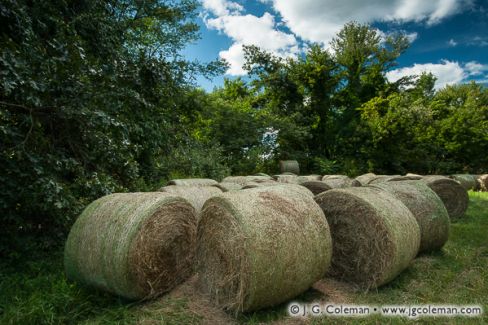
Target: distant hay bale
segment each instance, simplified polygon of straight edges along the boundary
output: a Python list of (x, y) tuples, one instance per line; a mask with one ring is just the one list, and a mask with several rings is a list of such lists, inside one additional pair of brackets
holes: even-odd
[(188, 179), (174, 179), (170, 181), (169, 181), (167, 185), (186, 186), (210, 186), (218, 184), (218, 182), (212, 179), (198, 178), (190, 178)]
[(239, 184), (243, 186), (248, 183), (251, 182), (265, 182), (273, 179), (269, 176), (249, 175), (251, 176), (230, 176), (226, 177), (221, 181), (224, 182), (228, 182), (235, 183)]
[(460, 218), (464, 215), (468, 205), (469, 199), (467, 192), (460, 184), (460, 183), (452, 179), (442, 176), (434, 175), (426, 176), (422, 179), (440, 198), (443, 202), (448, 212), (449, 216), (451, 220), (455, 220)]
[(418, 180), (422, 179), (423, 175), (421, 175), (413, 173), (408, 173), (404, 176), (411, 177), (411, 180)]
[(286, 192), (287, 186), (273, 186), (226, 193), (211, 199), (205, 204), (198, 230), (197, 269), (199, 273), (199, 287), (206, 294), (220, 307), (235, 312), (250, 311), (276, 305), (295, 297), (306, 290), (315, 282), (324, 276), (329, 266), (332, 247), (328, 224), (321, 210), (311, 197), (295, 192)]
[(480, 190), (486, 192), (488, 191), (488, 174), (483, 174), (485, 175), (480, 175), (478, 178), (478, 182)]
[(212, 186), (219, 188), (223, 192), (234, 191), (242, 189), (242, 185), (238, 184), (239, 183), (227, 182), (222, 182)]
[(197, 222), (194, 209), (185, 199), (170, 194), (158, 192), (148, 193), (121, 193), (105, 196), (91, 203), (77, 219), (70, 232), (65, 246), (64, 263), (67, 277), (80, 283), (106, 291), (130, 299), (137, 300), (150, 298), (170, 290), (189, 276), (192, 271), (195, 251)]
[(348, 179), (350, 178), (346, 175), (334, 174), (330, 174), (328, 175), (323, 175), (322, 180), (329, 179), (338, 179), (336, 178), (343, 179)]
[(323, 178), (322, 177), (321, 175), (305, 175), (301, 176), (297, 176), (297, 183), (300, 184), (304, 182), (313, 181), (319, 181)]
[(408, 177), (403, 176), (399, 175), (376, 175), (376, 177), (371, 179), (368, 184), (376, 184), (385, 182), (394, 181), (410, 180), (410, 178)]
[(311, 197), (312, 199), (314, 195), (311, 191), (311, 190), (301, 185), (289, 183), (269, 182), (265, 182), (267, 183), (248, 183), (245, 187), (244, 185), (243, 190), (251, 189), (253, 188), (276, 187), (280, 187), (284, 188), (284, 191), (289, 192), (298, 192), (302, 194)]
[(475, 176), (470, 174), (455, 174), (448, 177), (451, 178), (459, 182), (463, 188), (467, 191), (476, 189), (477, 187), (477, 180)]
[(261, 176), (266, 177), (270, 179), (271, 179), (273, 178), (269, 175), (265, 173), (258, 173), (253, 176)]
[(322, 181), (309, 181), (299, 184), (304, 187), (305, 187), (309, 190), (315, 195), (317, 195), (328, 190), (332, 189), (328, 184)]
[(213, 186), (173, 186), (166, 186), (159, 189), (159, 191), (168, 193), (176, 195), (182, 197), (188, 201), (195, 209), (198, 217), (204, 204), (208, 199), (214, 196), (221, 194), (223, 192), (220, 188)]
[(288, 183), (297, 184), (299, 183), (299, 179), (297, 175), (291, 174), (292, 175), (286, 174), (281, 174), (279, 175), (274, 175), (273, 178), (276, 181), (282, 183)]
[(435, 192), (430, 189), (423, 181), (415, 181), (387, 182), (379, 184), (371, 185), (385, 190), (393, 195), (409, 208), (416, 219), (420, 227), (421, 239), (419, 252), (431, 251), (441, 249), (448, 239), (450, 223), (449, 215), (442, 201)]
[(333, 244), (332, 265), (329, 273), (335, 277), (368, 288), (380, 286), (390, 281), (409, 265), (412, 259), (417, 255), (420, 243), (420, 231), (419, 226), (413, 215), (404, 204), (386, 191), (372, 187), (352, 187), (345, 189), (335, 189), (316, 195), (315, 200), (323, 210), (331, 228)]
[(300, 174), (300, 171), (298, 162), (295, 160), (283, 160), (279, 162), (280, 172), (283, 174), (287, 172), (289, 172), (298, 175)]
[(368, 174), (364, 174), (357, 177), (355, 179), (359, 181), (363, 186), (368, 185), (370, 181), (375, 179), (379, 177), (381, 177), (380, 176), (373, 173), (366, 173)]
[(360, 182), (358, 180), (354, 179), (350, 179), (350, 178), (346, 176), (347, 177), (327, 178), (321, 181), (325, 183), (332, 188), (341, 188), (354, 187), (358, 187), (362, 186)]

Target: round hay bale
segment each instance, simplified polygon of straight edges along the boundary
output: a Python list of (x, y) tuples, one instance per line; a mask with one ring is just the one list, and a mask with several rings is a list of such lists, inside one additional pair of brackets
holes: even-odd
[(299, 183), (297, 175), (289, 175), (282, 174), (278, 175), (274, 175), (273, 178), (276, 181), (282, 183), (286, 183), (297, 184)]
[(442, 248), (448, 239), (450, 222), (448, 213), (441, 199), (423, 181), (403, 181), (401, 182), (387, 182), (370, 186), (372, 186), (383, 189), (392, 194), (409, 208), (416, 219), (420, 227), (421, 238), (419, 252), (423, 252), (437, 250)]
[(239, 183), (227, 182), (222, 182), (215, 185), (214, 186), (218, 188), (223, 192), (234, 191), (242, 189), (242, 185), (238, 184)]
[(212, 179), (196, 178), (190, 178), (188, 179), (174, 179), (170, 181), (169, 181), (167, 185), (186, 186), (210, 186), (218, 184), (218, 182)]
[(448, 177), (451, 178), (459, 182), (463, 188), (467, 191), (476, 189), (477, 185), (477, 180), (475, 176), (470, 174), (455, 174)]
[(370, 181), (379, 177), (379, 176), (373, 173), (366, 173), (368, 174), (364, 174), (357, 177), (355, 179), (359, 181), (363, 186), (368, 185)]
[(404, 178), (404, 176), (398, 175), (376, 175), (376, 177), (371, 179), (368, 184), (376, 184), (390, 181), (394, 181), (409, 180), (409, 178)]
[(299, 184), (304, 187), (305, 187), (309, 190), (315, 195), (316, 195), (331, 189), (331, 187), (326, 183), (322, 181), (309, 181)]
[(188, 201), (194, 208), (198, 217), (204, 204), (208, 199), (214, 196), (221, 194), (223, 192), (220, 188), (213, 186), (176, 186), (166, 186), (159, 189), (159, 191), (168, 193), (176, 195), (182, 197)]
[(452, 179), (443, 176), (433, 175), (423, 177), (422, 181), (424, 181), (440, 198), (443, 202), (445, 206), (451, 220), (454, 220), (460, 218), (464, 215), (468, 205), (469, 199), (467, 192), (460, 184), (460, 183)]
[(300, 173), (299, 165), (297, 161), (295, 160), (285, 160), (279, 162), (280, 171), (283, 175), (286, 172), (292, 173), (296, 175), (299, 175)]
[(419, 225), (410, 211), (403, 203), (385, 191), (377, 188), (369, 187), (353, 187), (345, 189), (334, 189), (317, 195), (315, 199), (322, 209), (330, 225), (333, 244), (332, 264), (330, 272), (332, 276), (368, 288), (380, 286), (390, 281), (409, 265), (412, 259), (417, 255), (420, 243), (420, 232)]
[(291, 193), (286, 190), (287, 186), (273, 186), (226, 193), (211, 199), (205, 204), (198, 230), (197, 269), (199, 273), (199, 288), (219, 306), (225, 309), (238, 312), (255, 310), (279, 304), (296, 296), (308, 289), (312, 284), (324, 276), (329, 266), (332, 247), (328, 224), (321, 210), (311, 197), (295, 192)]
[(413, 180), (419, 180), (423, 178), (423, 175), (412, 173), (408, 173), (404, 176), (411, 177), (412, 179)]
[(265, 182), (271, 180), (272, 180), (272, 178), (268, 176), (228, 176), (221, 181), (224, 182), (230, 182), (239, 184), (243, 186), (249, 182)]
[(323, 178), (322, 177), (321, 175), (306, 175), (302, 176), (297, 176), (297, 183), (300, 184), (304, 182), (313, 181), (319, 181)]
[(354, 179), (350, 179), (349, 177), (344, 177), (346, 178), (328, 178), (321, 181), (325, 183), (332, 188), (341, 188), (354, 187), (358, 187), (362, 186), (360, 182), (358, 180)]
[(342, 175), (334, 174), (332, 175), (324, 175), (322, 178), (322, 180), (331, 179), (348, 179), (350, 178), (346, 175)]
[(184, 198), (160, 192), (148, 193), (121, 193), (105, 196), (91, 203), (76, 220), (68, 236), (64, 252), (64, 263), (67, 277), (80, 283), (106, 291), (130, 299), (137, 300), (151, 298), (170, 290), (187, 278), (192, 273), (196, 241), (197, 222), (194, 209)]
[(245, 187), (244, 185), (243, 190), (245, 190), (254, 188), (277, 187), (281, 187), (285, 189), (283, 190), (291, 193), (295, 191), (312, 198), (314, 197), (314, 194), (307, 188), (297, 184), (287, 183), (269, 182), (271, 183), (248, 183)]
[(271, 179), (273, 178), (269, 175), (265, 173), (258, 173), (253, 176), (259, 176), (266, 177), (270, 179)]
[(483, 174), (485, 175), (480, 175), (478, 178), (478, 182), (480, 190), (486, 192), (488, 191), (488, 174)]

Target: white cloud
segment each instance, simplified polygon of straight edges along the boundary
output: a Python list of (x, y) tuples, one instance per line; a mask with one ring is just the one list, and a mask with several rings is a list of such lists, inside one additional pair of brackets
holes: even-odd
[(444, 60), (439, 63), (413, 64), (413, 66), (396, 69), (388, 72), (386, 76), (390, 82), (394, 82), (405, 76), (412, 75), (419, 75), (424, 72), (431, 72), (437, 79), (435, 87), (437, 89), (443, 88), (447, 85), (456, 84), (465, 81), (470, 77), (475, 76), (481, 76), (484, 72), (488, 71), (488, 65), (484, 65), (474, 61), (469, 62), (465, 64), (460, 64), (454, 61)]
[(449, 45), (453, 47), (457, 46), (458, 44), (454, 39), (450, 39), (448, 42)]
[(410, 43), (412, 43), (418, 38), (418, 34), (417, 32), (414, 32), (406, 34), (406, 36)]
[(274, 9), (279, 13), (293, 33), (307, 41), (320, 42), (327, 44), (342, 27), (347, 22), (353, 20), (363, 23), (371, 23), (376, 21), (423, 22), (429, 25), (435, 24), (448, 17), (466, 9), (467, 5), (471, 4), (473, 0), (371, 0), (367, 1), (359, 0), (344, 0), (340, 1), (332, 0), (272, 0)]
[(244, 9), (241, 5), (235, 2), (223, 0), (202, 0), (202, 4), (204, 9), (218, 16), (228, 15), (232, 14), (236, 14), (243, 11)]

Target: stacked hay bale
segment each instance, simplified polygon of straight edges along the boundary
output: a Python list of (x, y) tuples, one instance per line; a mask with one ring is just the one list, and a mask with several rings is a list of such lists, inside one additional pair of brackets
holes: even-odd
[(126, 298), (136, 300), (150, 298), (170, 290), (189, 276), (192, 273), (196, 240), (196, 226), (197, 222), (194, 209), (187, 201), (182, 198), (165, 193), (157, 192), (153, 193), (122, 193), (105, 196), (91, 203), (78, 218), (69, 233), (64, 252), (64, 263), (67, 277), (80, 283), (101, 289)]
[(477, 187), (477, 179), (474, 175), (468, 174), (455, 174), (448, 177), (451, 178), (459, 182), (463, 188), (467, 191), (471, 190), (475, 190)]
[(371, 181), (379, 177), (379, 176), (373, 173), (366, 173), (368, 174), (364, 174), (357, 177), (355, 179), (360, 182), (362, 186), (368, 185), (370, 181)]
[(231, 311), (250, 311), (279, 304), (296, 296), (306, 290), (316, 281), (324, 275), (330, 263), (331, 249), (331, 240), (327, 222), (321, 210), (311, 197), (297, 192), (290, 192), (285, 189), (289, 186), (273, 186), (226, 193), (211, 199), (205, 204), (198, 230), (197, 268), (199, 272), (200, 288), (218, 305)]
[(168, 185), (183, 186), (210, 186), (218, 184), (218, 182), (212, 179), (198, 178), (191, 178), (187, 179), (174, 179), (168, 182)]
[(369, 288), (380, 286), (390, 281), (409, 265), (411, 261), (417, 255), (420, 243), (420, 228), (414, 216), (404, 204), (386, 191), (372, 187), (353, 187), (345, 189), (334, 189), (317, 195), (315, 199), (322, 209), (330, 225), (333, 244), (332, 264), (330, 272), (332, 276)]
[(222, 181), (222, 182), (229, 183), (236, 183), (242, 186), (243, 186), (250, 182), (263, 182), (272, 181), (273, 179), (269, 176), (261, 176), (257, 175), (251, 176), (253, 175), (249, 176), (231, 176), (225, 177)]
[(307, 188), (297, 184), (287, 183), (281, 183), (275, 182), (273, 183), (255, 183), (253, 184), (251, 183), (243, 187), (243, 190), (251, 189), (256, 188), (275, 187), (279, 187), (283, 188), (283, 190), (290, 193), (297, 192), (303, 195), (305, 195), (313, 198), (314, 194), (308, 189)]
[(215, 185), (212, 185), (218, 188), (223, 192), (234, 191), (242, 189), (243, 186), (242, 185), (238, 183), (228, 182), (222, 182)]
[(371, 186), (383, 189), (392, 194), (404, 204), (410, 210), (417, 221), (420, 227), (421, 238), (419, 252), (426, 252), (441, 249), (448, 239), (450, 222), (448, 213), (441, 199), (422, 181), (404, 181), (400, 182), (385, 182), (380, 184), (372, 185)]
[(214, 196), (218, 195), (222, 193), (221, 189), (215, 186), (176, 186), (172, 185), (170, 186), (166, 186), (159, 189), (160, 192), (164, 192), (179, 196), (187, 200), (194, 208), (198, 217), (204, 204), (208, 199)]
[(276, 181), (280, 183), (285, 183), (298, 184), (299, 182), (298, 176), (293, 174), (282, 174), (278, 175), (274, 175), (273, 178)]
[(483, 174), (485, 175), (480, 175), (478, 178), (479, 189), (482, 191), (488, 191), (488, 174)]
[(298, 176), (297, 179), (297, 183), (300, 184), (304, 182), (313, 181), (319, 181), (323, 178), (322, 177), (321, 175), (304, 175), (302, 176)]
[(279, 162), (280, 172), (283, 174), (287, 172), (290, 173), (294, 173), (292, 174), (298, 175), (300, 174), (300, 170), (298, 162), (295, 160), (283, 160)]
[(464, 215), (468, 205), (469, 199), (467, 192), (460, 184), (460, 183), (452, 179), (442, 176), (432, 175), (423, 177), (422, 181), (426, 183), (440, 198), (444, 204), (451, 220), (452, 221), (460, 218)]
[(322, 181), (309, 181), (299, 184), (304, 187), (305, 187), (309, 190), (315, 195), (317, 195), (328, 190), (333, 189), (328, 184)]
[(321, 181), (325, 183), (332, 188), (338, 188), (357, 187), (362, 186), (360, 182), (358, 180), (349, 178), (348, 176), (342, 175), (326, 175)]

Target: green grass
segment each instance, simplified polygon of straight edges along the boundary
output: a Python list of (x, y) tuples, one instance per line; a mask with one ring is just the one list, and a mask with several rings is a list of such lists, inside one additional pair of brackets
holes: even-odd
[[(204, 322), (212, 322), (211, 314), (219, 312), (214, 310), (195, 310), (190, 296), (167, 295), (156, 301), (147, 303), (130, 303), (109, 295), (84, 288), (66, 281), (63, 271), (62, 252), (47, 254), (33, 251), (31, 256), (0, 262), (0, 324), (68, 324), (73, 323), (96, 324), (132, 324), (138, 322), (153, 324), (196, 324)], [(485, 311), (483, 318), (439, 318), (440, 323), (467, 324), (488, 323), (488, 193), (478, 193), (470, 192), (470, 204), (465, 218), (452, 224), (450, 238), (443, 251), (418, 257), (411, 266), (391, 283), (376, 290), (367, 292), (345, 291), (351, 304), (391, 305), (396, 304), (459, 304), (482, 305)], [(223, 315), (236, 322), (255, 324), (274, 321), (283, 321), (288, 318), (286, 310), (287, 303), (274, 308), (235, 317)], [(346, 319), (350, 322), (365, 324), (393, 323), (398, 324), (410, 323), (409, 319), (399, 318), (384, 318), (375, 316), (367, 318)], [(295, 300), (308, 303), (323, 298), (321, 293), (312, 289)], [(345, 319), (329, 318), (309, 319), (312, 324), (342, 324)], [(415, 323), (430, 324), (435, 320), (431, 318), (422, 318)]]

